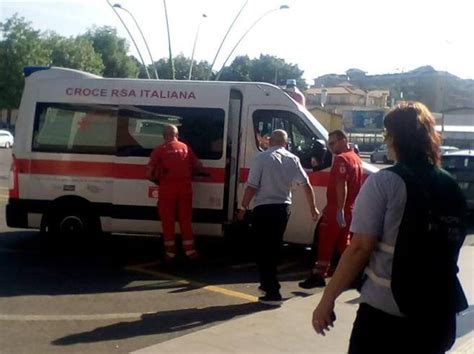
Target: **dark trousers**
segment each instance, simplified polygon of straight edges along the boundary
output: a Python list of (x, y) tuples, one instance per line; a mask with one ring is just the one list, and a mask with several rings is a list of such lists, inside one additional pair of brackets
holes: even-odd
[(445, 353), (454, 343), (456, 327), (456, 323), (455, 314), (448, 314), (442, 315), (439, 308), (434, 308), (431, 316), (424, 317), (419, 320), (414, 320), (404, 317), (400, 317), (388, 314), (362, 302), (359, 307), (352, 331), (348, 354), (366, 354), (379, 353), (394, 354), (403, 353), (434, 354)]
[(258, 269), (260, 274), (260, 285), (267, 293), (274, 294), (279, 292), (280, 286), (277, 277), (277, 268), (280, 256), (283, 237), (288, 221), (290, 213), (290, 206), (287, 204), (269, 204), (255, 207), (252, 212), (252, 220), (251, 218), (253, 239), (255, 240), (257, 252), (256, 256)]

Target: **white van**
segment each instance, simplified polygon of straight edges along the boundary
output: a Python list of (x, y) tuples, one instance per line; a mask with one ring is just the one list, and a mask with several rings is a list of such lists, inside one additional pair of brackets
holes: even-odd
[[(162, 142), (162, 127), (169, 122), (178, 126), (181, 140), (189, 144), (203, 163), (208, 175), (199, 177), (193, 182), (193, 227), (195, 234), (222, 236), (226, 225), (231, 224), (243, 192), (252, 159), (260, 151), (259, 138), (280, 127), (289, 133), (289, 149), (301, 158), (303, 166), (310, 171), (311, 156), (319, 152), (327, 139), (327, 131), (305, 108), (298, 104), (279, 88), (265, 83), (110, 79), (75, 70), (53, 67), (27, 67), (25, 71), (26, 81), (18, 117), (12, 167), (10, 192), (6, 215), (8, 226), (66, 233), (89, 234), (95, 231), (136, 234), (161, 234), (161, 228), (156, 209), (158, 188), (145, 178), (145, 167), (152, 149)], [(302, 190), (296, 188), (285, 241), (299, 244), (312, 244), (315, 225), (310, 218)], [(318, 208), (322, 209), (326, 202), (326, 190), (329, 174), (328, 169), (308, 173), (315, 191)], [(365, 163), (366, 174), (375, 169)]]

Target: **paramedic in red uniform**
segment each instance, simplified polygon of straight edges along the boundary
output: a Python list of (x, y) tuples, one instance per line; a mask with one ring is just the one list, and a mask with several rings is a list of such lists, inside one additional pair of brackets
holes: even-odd
[(202, 165), (190, 147), (178, 140), (178, 130), (176, 126), (172, 125), (166, 125), (163, 132), (164, 143), (156, 147), (151, 154), (147, 169), (147, 178), (151, 181), (159, 185), (159, 191), (158, 210), (163, 229), (165, 252), (165, 261), (171, 261), (176, 257), (175, 236), (175, 223), (177, 215), (181, 231), (183, 249), (186, 256), (190, 259), (196, 259), (198, 255), (195, 249), (192, 228), (192, 175), (194, 170), (200, 170)]
[(333, 155), (334, 159), (330, 173), (327, 192), (327, 203), (319, 227), (318, 258), (312, 270), (310, 277), (304, 281), (300, 282), (299, 286), (306, 289), (325, 286), (325, 279), (328, 275), (331, 265), (330, 263), (336, 249), (340, 256), (350, 243), (350, 236), (349, 229), (352, 217), (352, 211), (356, 197), (361, 187), (363, 173), (362, 162), (358, 155), (350, 148), (345, 133), (340, 130), (335, 130), (329, 134), (328, 143), (328, 148)]

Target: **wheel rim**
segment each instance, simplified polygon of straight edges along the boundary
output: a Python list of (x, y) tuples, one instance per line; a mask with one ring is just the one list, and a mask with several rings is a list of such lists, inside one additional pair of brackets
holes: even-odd
[(60, 222), (59, 226), (59, 230), (61, 233), (72, 234), (77, 234), (81, 233), (85, 231), (85, 225), (83, 221), (80, 217), (74, 216), (68, 216), (64, 218)]

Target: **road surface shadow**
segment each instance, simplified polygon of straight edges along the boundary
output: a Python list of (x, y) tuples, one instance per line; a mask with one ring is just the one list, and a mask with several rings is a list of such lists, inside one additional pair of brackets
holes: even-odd
[[(130, 338), (140, 336), (153, 335), (173, 332), (177, 332), (181, 336), (186, 330), (190, 331), (194, 328), (209, 325), (218, 322), (229, 320), (235, 317), (272, 309), (274, 308), (256, 303), (247, 303), (243, 304), (222, 306), (214, 306), (203, 308), (193, 308), (158, 312), (154, 314), (143, 315), (141, 319), (131, 322), (123, 322), (103, 327), (99, 327), (94, 330), (75, 334), (56, 339), (52, 343), (53, 345), (62, 346), (72, 345), (80, 343), (85, 343), (98, 342)], [(168, 336), (166, 340), (170, 340)]]

